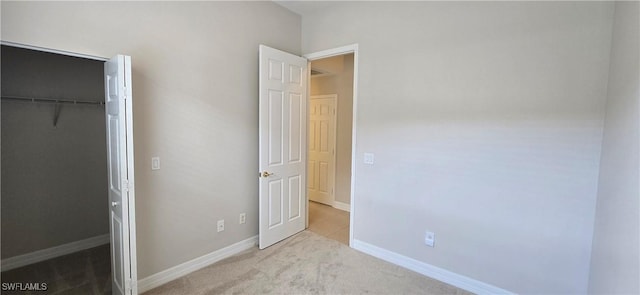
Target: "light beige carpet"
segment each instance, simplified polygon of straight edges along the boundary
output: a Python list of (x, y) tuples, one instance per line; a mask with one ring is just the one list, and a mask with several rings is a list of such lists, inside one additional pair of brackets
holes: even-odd
[(365, 293), (374, 294), (469, 294), (468, 292), (383, 261), (352, 249), (338, 242), (308, 231), (304, 231), (264, 250), (251, 249), (233, 257), (226, 259), (145, 293), (149, 295), (154, 294), (361, 294)]

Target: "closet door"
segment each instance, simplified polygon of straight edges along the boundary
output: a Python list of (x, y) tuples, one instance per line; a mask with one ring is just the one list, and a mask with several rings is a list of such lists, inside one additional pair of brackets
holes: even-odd
[(112, 269), (112, 294), (137, 294), (135, 252), (135, 218), (133, 178), (133, 150), (131, 84), (131, 60), (129, 56), (118, 55), (105, 63), (105, 91), (108, 165), (108, 181), (110, 209), (110, 226)]

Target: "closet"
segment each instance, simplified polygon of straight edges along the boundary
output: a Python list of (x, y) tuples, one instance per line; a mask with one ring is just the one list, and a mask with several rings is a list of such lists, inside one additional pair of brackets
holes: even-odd
[[(3, 45), (1, 51), (1, 234), (2, 282), (34, 282), (47, 283), (49, 293), (66, 289), (83, 290), (107, 294), (111, 292), (109, 241), (109, 219), (104, 98), (104, 62)], [(21, 278), (19, 273), (37, 263), (39, 278)]]

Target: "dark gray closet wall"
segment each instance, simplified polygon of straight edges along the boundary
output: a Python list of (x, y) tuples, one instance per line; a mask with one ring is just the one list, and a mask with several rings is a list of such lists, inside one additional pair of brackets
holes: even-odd
[[(104, 107), (95, 105), (63, 105), (55, 128), (53, 122), (55, 105), (44, 103), (16, 102), (3, 99), (1, 106), (1, 232), (2, 243), (1, 250), (3, 259), (97, 236), (108, 234), (108, 210), (105, 124)], [(1, 46), (1, 93), (3, 97), (10, 96), (99, 101), (104, 101), (103, 62), (60, 55), (12, 47)]]

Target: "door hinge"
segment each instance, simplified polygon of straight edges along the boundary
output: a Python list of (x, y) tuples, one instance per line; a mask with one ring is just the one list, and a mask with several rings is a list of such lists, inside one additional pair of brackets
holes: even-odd
[(133, 190), (133, 183), (126, 179), (123, 180), (122, 190), (126, 192)]
[(132, 280), (129, 278), (127, 278), (125, 282), (125, 293), (128, 294), (133, 294), (132, 291)]

